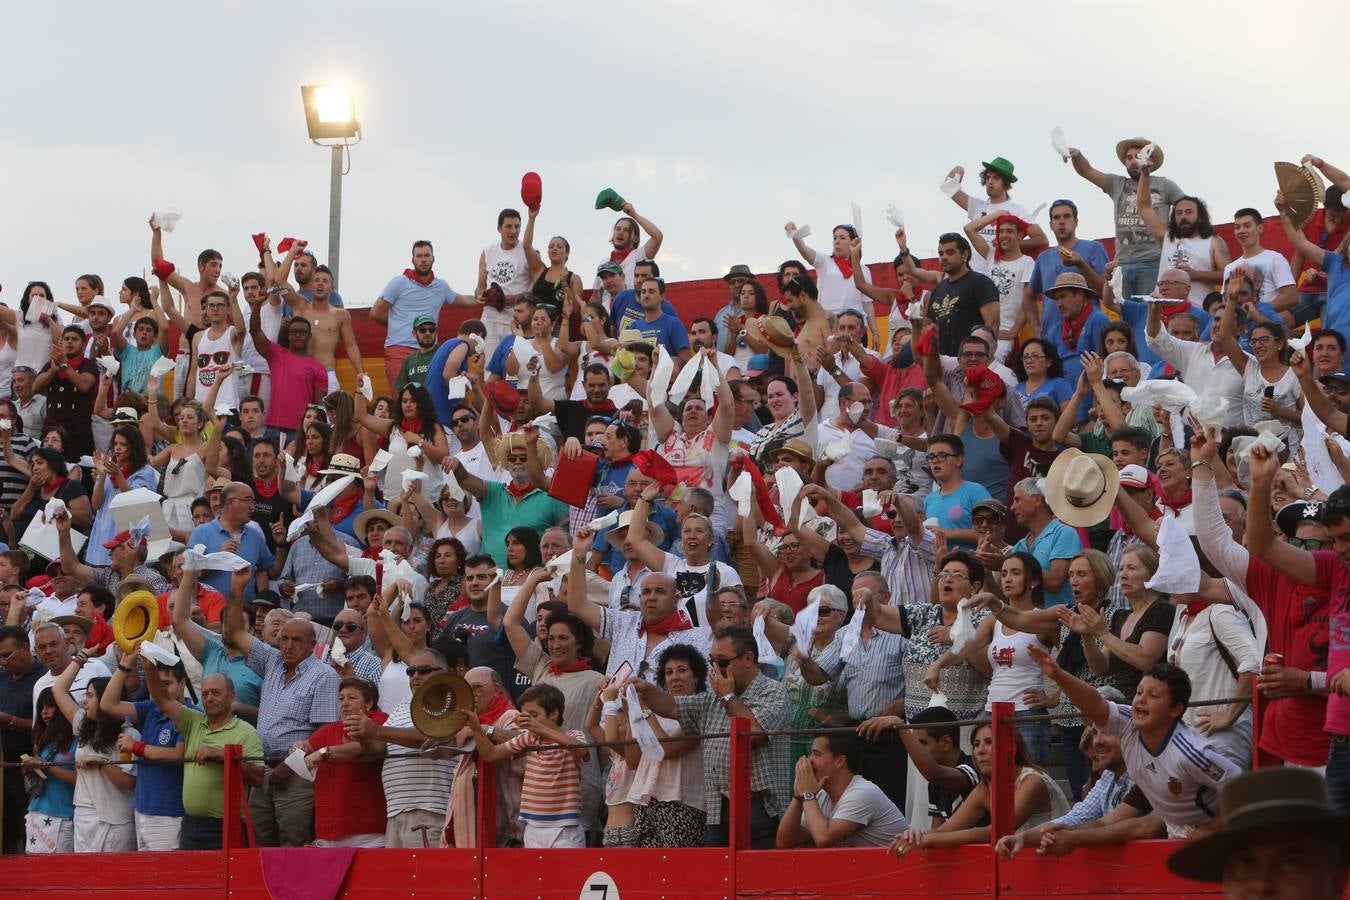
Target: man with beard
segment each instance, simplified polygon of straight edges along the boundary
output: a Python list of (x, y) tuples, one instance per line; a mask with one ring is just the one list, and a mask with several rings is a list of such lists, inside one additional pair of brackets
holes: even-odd
[(253, 520), (262, 526), (269, 548), (275, 552), (277, 544), (272, 525), (279, 524), (283, 529), (288, 526), (295, 516), (295, 506), (288, 494), (294, 494), (295, 486), (284, 484), (279, 464), (279, 446), (275, 438), (268, 434), (254, 440), (251, 454), (255, 503)]
[(280, 282), (286, 288), (288, 301), (295, 306), (298, 318), (303, 318), (311, 323), (313, 338), (313, 355), (326, 368), (328, 392), (342, 389), (336, 373), (336, 352), (339, 341), (343, 347), (350, 365), (354, 368), (359, 382), (365, 368), (355, 336), (350, 315), (346, 310), (332, 306), (330, 301), (333, 285), (332, 272), (324, 265), (316, 268), (312, 281), (313, 297), (306, 298), (293, 289), (288, 282)]
[[(1213, 231), (1207, 206), (1198, 197), (1182, 196), (1174, 202), (1170, 216), (1165, 225), (1151, 205), (1140, 208), (1139, 213), (1149, 231), (1161, 245), (1161, 257), (1159, 269), (1159, 287), (1171, 268), (1187, 273), (1189, 281), (1188, 300), (1193, 307), (1200, 308), (1206, 295), (1222, 285), (1224, 269), (1231, 259), (1226, 243)], [(1150, 179), (1153, 165), (1141, 165), (1137, 186), (1138, 191), (1151, 194)]]
[[(1154, 172), (1161, 168), (1163, 161), (1163, 150), (1144, 138), (1131, 138), (1119, 142), (1116, 147), (1117, 156), (1126, 169), (1127, 176), (1104, 173), (1094, 168), (1078, 148), (1069, 148), (1069, 160), (1077, 173), (1111, 197), (1115, 208), (1116, 244), (1116, 259), (1124, 269), (1124, 293), (1128, 296), (1147, 295), (1156, 283), (1160, 258), (1160, 246), (1145, 224), (1138, 207), (1138, 182), (1142, 167), (1139, 156), (1145, 146), (1153, 147), (1149, 161)], [(1184, 196), (1184, 190), (1167, 178), (1151, 177), (1149, 185), (1149, 205), (1153, 206), (1158, 219), (1170, 218), (1170, 207)]]
[(412, 266), (387, 284), (371, 308), (370, 319), (386, 327), (385, 358), (386, 375), (389, 384), (395, 383), (403, 361), (416, 351), (412, 323), (421, 315), (438, 318), (442, 305), (459, 305), (481, 308), (477, 297), (457, 293), (445, 281), (434, 274), (434, 250), (430, 241), (418, 240), (412, 247)]
[(268, 360), (272, 379), (286, 387), (272, 398), (266, 410), (266, 424), (277, 428), (286, 439), (298, 429), (307, 403), (319, 403), (327, 393), (327, 371), (309, 351), (312, 329), (308, 320), (298, 317), (283, 325), (275, 344), (265, 334), (261, 317), (263, 294), (250, 299), (249, 333), (260, 356)]
[(938, 261), (944, 275), (930, 293), (925, 316), (937, 325), (938, 347), (942, 355), (957, 357), (962, 340), (971, 334), (977, 326), (984, 324), (997, 331), (999, 324), (999, 289), (988, 276), (972, 271), (970, 267), (971, 250), (969, 242), (957, 233), (945, 233), (938, 238)]
[(499, 467), (508, 471), (511, 479), (508, 483), (486, 482), (474, 475), (456, 458), (453, 464), (453, 473), (462, 487), (481, 503), (483, 518), (483, 547), (502, 568), (507, 565), (505, 536), (511, 529), (522, 526), (533, 527), (539, 534), (549, 527), (567, 522), (569, 507), (540, 490), (532, 481), (529, 466), (532, 457), (543, 470), (548, 469), (553, 453), (546, 447), (539, 449), (538, 429), (531, 428), (524, 434), (507, 434), (498, 439), (495, 449)]
[(414, 334), (417, 344), (417, 350), (405, 359), (393, 388), (395, 395), (399, 394), (405, 386), (411, 383), (422, 384), (426, 382), (426, 376), (431, 360), (437, 349), (437, 322), (433, 317), (424, 315), (416, 318), (413, 323)]

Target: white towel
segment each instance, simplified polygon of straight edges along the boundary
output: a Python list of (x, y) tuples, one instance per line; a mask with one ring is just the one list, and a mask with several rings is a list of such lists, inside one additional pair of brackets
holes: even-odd
[(955, 654), (960, 652), (969, 640), (973, 639), (975, 632), (975, 627), (973, 623), (973, 614), (971, 608), (967, 604), (969, 599), (963, 599), (957, 606), (956, 619), (950, 629), (950, 635), (952, 643), (951, 652)]
[(598, 533), (614, 526), (617, 522), (619, 518), (620, 512), (616, 509), (604, 515), (592, 519), (589, 526), (593, 532)]
[(851, 211), (853, 227), (858, 236), (861, 237), (862, 233), (862, 212), (860, 206), (855, 202), (851, 202)]
[(447, 380), (447, 389), (448, 399), (455, 400), (460, 400), (465, 397), (470, 386), (470, 380), (465, 376), (461, 375), (457, 375)]
[(953, 198), (955, 194), (961, 191), (961, 183), (960, 179), (953, 177), (947, 177), (939, 186), (940, 191), (949, 198)]
[(1057, 126), (1051, 130), (1050, 136), (1052, 147), (1061, 157), (1066, 162), (1070, 157), (1070, 149), (1064, 134), (1061, 128)]
[(701, 370), (700, 361), (696, 359), (692, 359), (684, 364), (675, 378), (669, 392), (669, 400), (677, 405), (682, 403), (692, 385), (694, 377)]
[(172, 233), (175, 229), (178, 222), (182, 217), (183, 213), (181, 209), (170, 204), (162, 210), (152, 214), (152, 225), (165, 232)]
[(674, 375), (673, 364), (670, 354), (663, 349), (658, 347), (655, 351), (656, 358), (651, 377), (648, 384), (649, 401), (652, 405), (657, 406), (664, 404), (667, 398), (672, 379)]
[(463, 502), (466, 495), (465, 491), (458, 481), (453, 471), (443, 472), (443, 486), (448, 497)]
[(315, 774), (308, 766), (305, 760), (306, 754), (302, 749), (296, 748), (284, 759), (284, 764), (298, 776), (307, 781), (312, 782), (315, 780)]
[(712, 361), (705, 356), (701, 362), (701, 368), (702, 376), (700, 382), (700, 394), (707, 411), (711, 414), (716, 396), (716, 389), (720, 381), (720, 374)]
[(886, 209), (886, 218), (888, 222), (896, 228), (902, 230), (904, 229), (904, 218), (901, 210), (894, 205), (888, 205)]
[(762, 663), (771, 663), (781, 658), (766, 635), (765, 616), (757, 616), (754, 620), (752, 626), (752, 633), (756, 641), (758, 654), (758, 660)]
[(1160, 522), (1157, 537), (1159, 564), (1154, 576), (1146, 582), (1145, 587), (1159, 592), (1173, 594), (1193, 594), (1199, 590), (1201, 581), (1201, 571), (1199, 559), (1183, 524), (1176, 517), (1164, 517)]
[(841, 660), (854, 661), (854, 654), (860, 643), (861, 632), (865, 616), (864, 611), (855, 609), (853, 616), (840, 635), (841, 646), (840, 651)]
[(851, 452), (855, 437), (857, 432), (849, 431), (842, 437), (827, 444), (823, 451), (822, 455), (834, 462), (839, 462), (847, 458)]
[(331, 503), (356, 480), (357, 476), (353, 475), (345, 475), (319, 490), (312, 498), (304, 513), (297, 517), (287, 529), (287, 542), (294, 542), (308, 524), (313, 521), (312, 510), (319, 507), (326, 507)]
[(803, 225), (792, 232), (789, 236), (792, 240), (804, 239), (812, 235), (812, 231), (810, 225)]
[(811, 598), (819, 591), (819, 587), (812, 590), (808, 595), (808, 604), (796, 617), (790, 631), (804, 654), (809, 654), (816, 626), (819, 618), (820, 600)]
[(174, 358), (165, 357), (161, 357), (154, 362), (150, 369), (150, 375), (156, 377), (161, 377), (165, 374), (174, 370), (176, 364)]
[(737, 504), (737, 512), (739, 516), (744, 517), (750, 515), (753, 495), (753, 479), (748, 471), (742, 471), (727, 491), (727, 496)]
[(251, 563), (234, 553), (226, 551), (219, 551), (207, 553), (204, 546), (199, 544), (196, 547), (185, 549), (182, 568), (188, 571), (213, 571), (236, 572), (248, 567)]
[(773, 475), (778, 488), (780, 508), (784, 518), (789, 528), (795, 527), (795, 523), (788, 520), (791, 514), (794, 503), (803, 486), (803, 482), (797, 471), (787, 466), (782, 466)]
[(120, 369), (120, 363), (114, 356), (99, 356), (96, 361), (97, 363), (106, 373), (110, 377), (117, 375)]
[(178, 665), (181, 661), (179, 657), (149, 640), (144, 640), (139, 645), (139, 652), (142, 657), (157, 665), (172, 667)]
[(664, 760), (664, 746), (658, 739), (647, 718), (642, 715), (642, 707), (635, 687), (631, 682), (626, 686), (625, 693), (628, 704), (628, 713), (631, 732), (643, 755), (658, 760)]
[[(1328, 432), (1325, 425), (1316, 415), (1309, 404), (1305, 404), (1301, 414), (1303, 431), (1302, 444), (1305, 464), (1312, 482), (1328, 494), (1344, 484), (1344, 479), (1332, 461), (1324, 440)], [(1350, 455), (1350, 443), (1338, 434), (1334, 436), (1344, 454)]]
[(340, 639), (335, 637), (334, 642), (330, 649), (330, 661), (339, 666), (345, 665), (347, 661), (347, 653), (346, 648)]
[(542, 357), (539, 351), (535, 348), (530, 340), (517, 336), (512, 345), (512, 355), (517, 359), (519, 366), (517, 377), (518, 382), (525, 383), (531, 371), (530, 364), (533, 359), (538, 358), (542, 361)]
[(873, 489), (865, 489), (862, 493), (862, 511), (865, 517), (871, 518), (880, 515), (883, 509), (879, 499), (879, 492)]
[(376, 474), (385, 470), (392, 458), (392, 454), (388, 450), (381, 449), (376, 452), (369, 463), (369, 470), (371, 474)]
[(58, 518), (69, 515), (69, 511), (64, 501), (57, 497), (54, 497), (49, 500), (44, 508), (44, 514), (46, 522), (51, 522)]

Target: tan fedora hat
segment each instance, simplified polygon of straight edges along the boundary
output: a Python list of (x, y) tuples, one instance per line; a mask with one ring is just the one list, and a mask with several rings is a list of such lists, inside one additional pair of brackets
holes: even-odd
[(1044, 496), (1052, 512), (1064, 523), (1076, 527), (1091, 527), (1108, 518), (1119, 489), (1119, 474), (1112, 461), (1102, 455), (1085, 453), (1075, 448), (1066, 448), (1055, 460), (1045, 478)]
[[(607, 536), (612, 546), (616, 540), (621, 543), (623, 539), (616, 533), (626, 533), (631, 523), (634, 513), (631, 509), (620, 514), (618, 520), (609, 533), (613, 537)], [(660, 545), (664, 540), (664, 532), (659, 525), (649, 519), (647, 523), (646, 535), (650, 543)]]
[(444, 738), (454, 734), (465, 724), (468, 711), (474, 709), (474, 700), (471, 686), (460, 676), (446, 670), (432, 676), (417, 689), (410, 705), (410, 711), (413, 724), (418, 731), (429, 738)]
[(753, 329), (759, 339), (765, 342), (771, 351), (785, 359), (791, 359), (796, 350), (796, 336), (783, 316), (766, 315), (747, 321), (747, 329)]
[(322, 469), (319, 474), (338, 476), (355, 475), (359, 477), (361, 473), (361, 463), (355, 456), (343, 453), (333, 454), (326, 468)]
[(1116, 153), (1120, 162), (1124, 166), (1126, 151), (1132, 148), (1142, 148), (1153, 142), (1153, 149), (1151, 155), (1151, 172), (1155, 172), (1161, 169), (1164, 161), (1164, 154), (1162, 148), (1157, 144), (1144, 137), (1135, 137), (1122, 140), (1116, 144)]

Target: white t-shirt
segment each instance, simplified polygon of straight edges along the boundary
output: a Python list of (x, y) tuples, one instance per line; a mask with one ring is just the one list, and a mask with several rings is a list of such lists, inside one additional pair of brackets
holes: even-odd
[(987, 274), (999, 290), (1000, 320), (1000, 329), (1011, 329), (1015, 323), (1023, 299), (1025, 286), (1029, 281), (1035, 266), (1035, 261), (1031, 256), (1024, 254), (1013, 260), (994, 261), (993, 249), (985, 259), (988, 266)]
[[(1031, 212), (1024, 206), (1011, 200), (995, 203), (989, 201), (987, 197), (969, 196), (967, 208), (968, 220), (973, 221), (995, 211), (1007, 213), (1016, 216), (1029, 224), (1034, 224)], [(987, 275), (989, 271), (988, 267), (992, 262), (992, 257), (986, 259), (972, 253), (970, 268), (974, 271)], [(994, 223), (990, 222), (978, 232), (991, 248), (995, 245), (997, 233)]]
[[(133, 821), (133, 792), (116, 787), (98, 768), (78, 771), (74, 789), (73, 802), (74, 808), (92, 811), (102, 823), (113, 825), (124, 825)], [(96, 751), (91, 745), (79, 744), (76, 751), (76, 762), (96, 759), (114, 763), (118, 758), (118, 751), (114, 748), (107, 752)], [(77, 713), (72, 726), (77, 735), (86, 717), (82, 707)], [(135, 776), (137, 768), (131, 764), (118, 764), (124, 774)], [(140, 733), (133, 728), (128, 731), (136, 741), (140, 739)], [(88, 669), (88, 663), (82, 670)]]
[[(818, 412), (817, 421), (827, 421), (839, 413), (839, 395), (840, 387), (834, 377), (822, 367), (817, 374), (816, 381), (824, 388), (824, 400)], [(851, 353), (840, 353), (835, 355), (835, 362), (850, 381), (860, 382), (863, 378), (861, 365)], [(876, 359), (880, 359), (880, 355), (869, 349), (865, 349), (866, 353)]]
[[(1235, 696), (1237, 682), (1214, 643), (1216, 636), (1235, 663), (1239, 673), (1259, 673), (1262, 657), (1250, 624), (1242, 612), (1230, 605), (1211, 605), (1192, 618), (1178, 614), (1168, 639), (1168, 662), (1182, 667), (1191, 679), (1193, 696), (1217, 698)], [(1215, 707), (1194, 707), (1186, 709), (1182, 720), (1194, 728), (1199, 714), (1213, 711)]]
[[(823, 788), (817, 792), (816, 801), (822, 814), (828, 819), (838, 819), (859, 824), (860, 828), (834, 846), (841, 847), (886, 847), (896, 835), (908, 828), (908, 822), (903, 814), (878, 786), (861, 776), (855, 775), (843, 792), (836, 808)], [(803, 811), (801, 828), (806, 829), (805, 815)]]
[[(708, 576), (710, 563), (699, 566), (691, 566), (686, 560), (667, 551), (662, 571), (675, 578), (677, 592), (683, 607), (698, 628), (709, 633), (707, 602), (713, 599), (708, 596)], [(737, 570), (722, 562), (717, 562), (717, 588), (743, 584)]]
[[(865, 313), (870, 300), (861, 293), (855, 285), (852, 276), (845, 278), (834, 259), (828, 252), (815, 250), (815, 266), (817, 273), (818, 302), (826, 312), (836, 314), (850, 309)], [(863, 280), (871, 285), (870, 274), (865, 265), (862, 269)]]
[(1218, 812), (1218, 789), (1227, 780), (1241, 774), (1241, 770), (1209, 744), (1206, 739), (1183, 722), (1177, 722), (1160, 752), (1155, 755), (1144, 744), (1132, 722), (1130, 705), (1112, 703), (1104, 731), (1118, 737), (1127, 771), (1168, 827), (1169, 836), (1184, 836), (1192, 827), (1211, 823)]
[[(1159, 279), (1170, 269), (1187, 266), (1196, 271), (1209, 271), (1212, 263), (1212, 238), (1198, 237), (1180, 238), (1174, 239), (1164, 235), (1159, 266)], [(1204, 299), (1211, 289), (1209, 285), (1203, 282), (1192, 280), (1188, 298), (1193, 307), (1198, 309), (1202, 308)]]
[[(90, 659), (82, 666), (77, 674), (70, 692), (75, 703), (82, 707), (86, 688), (91, 679), (101, 677), (111, 677), (111, 672), (103, 663), (96, 659)], [(47, 671), (34, 685), (33, 692), (33, 706), (37, 709), (37, 700), (42, 691), (53, 686), (58, 676)]]
[(1257, 270), (1261, 275), (1259, 302), (1272, 302), (1279, 289), (1295, 283), (1288, 261), (1276, 251), (1265, 249), (1254, 257), (1248, 258), (1242, 257), (1235, 259), (1225, 266), (1223, 273), (1225, 284), (1232, 270), (1241, 267)]
[[(527, 258), (522, 244), (518, 243), (515, 247), (508, 250), (503, 248), (499, 239), (483, 249), (483, 253), (488, 283), (497, 283), (507, 295), (529, 294), (532, 286)], [(483, 306), (478, 316), (483, 320), (501, 325), (509, 325), (514, 311), (509, 305), (500, 311), (491, 306)]]
[[(845, 439), (852, 433), (852, 441), (849, 453), (844, 459), (833, 463), (827, 467), (825, 476), (826, 484), (838, 491), (853, 491), (858, 490), (866, 462), (877, 455), (874, 439), (863, 430), (845, 431), (832, 421), (819, 423), (817, 454), (822, 453), (832, 442)], [(878, 437), (893, 440), (898, 432), (894, 429), (878, 425)]]

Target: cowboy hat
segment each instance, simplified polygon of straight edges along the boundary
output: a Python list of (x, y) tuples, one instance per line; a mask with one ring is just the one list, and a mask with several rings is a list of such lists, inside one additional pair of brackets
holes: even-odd
[(784, 318), (780, 316), (767, 315), (747, 320), (747, 328), (753, 328), (759, 338), (766, 343), (771, 351), (785, 359), (790, 359), (796, 351), (796, 336)]
[(1142, 148), (1153, 143), (1153, 149), (1151, 155), (1151, 171), (1155, 172), (1162, 168), (1165, 154), (1160, 146), (1144, 137), (1135, 137), (1119, 141), (1116, 146), (1116, 155), (1123, 166), (1126, 162), (1126, 151), (1132, 148)]
[(430, 738), (443, 738), (455, 734), (465, 723), (468, 711), (474, 708), (473, 690), (461, 676), (447, 671), (442, 671), (430, 677), (415, 692), (410, 707), (413, 726), (422, 734)]
[(366, 529), (372, 521), (377, 519), (386, 522), (389, 527), (402, 526), (401, 520), (386, 508), (374, 508), (362, 511), (354, 521), (354, 532), (364, 538)]
[(810, 444), (802, 438), (793, 438), (784, 442), (769, 453), (769, 457), (771, 460), (784, 453), (795, 456), (804, 461), (809, 465), (814, 466), (815, 461)]
[(333, 454), (326, 468), (320, 470), (319, 474), (334, 476), (360, 475), (360, 461), (354, 456), (343, 453)]
[(1066, 524), (1075, 527), (1091, 527), (1105, 520), (1109, 515), (1119, 489), (1119, 474), (1113, 462), (1105, 456), (1085, 453), (1075, 448), (1066, 448), (1055, 460), (1045, 478), (1044, 497), (1053, 514)]
[(1224, 824), (1220, 830), (1184, 845), (1167, 858), (1167, 868), (1181, 877), (1207, 882), (1221, 882), (1228, 857), (1246, 845), (1276, 838), (1302, 838), (1322, 836), (1339, 844), (1343, 856), (1350, 851), (1350, 816), (1337, 815), (1331, 806), (1326, 779), (1315, 771), (1297, 768), (1271, 767), (1254, 770), (1222, 783), (1219, 793), (1220, 817)]
[(92, 631), (95, 624), (93, 620), (83, 616), (71, 614), (69, 615), (56, 616), (49, 620), (51, 624), (62, 626), (70, 624), (74, 624), (78, 626), (84, 631), (87, 637)]
[(1064, 271), (1058, 275), (1052, 287), (1044, 291), (1045, 295), (1053, 298), (1058, 290), (1071, 289), (1077, 289), (1090, 296), (1097, 297), (1098, 293), (1089, 286), (1085, 278), (1077, 272)]
[[(614, 537), (619, 533), (625, 533), (631, 523), (634, 513), (631, 509), (620, 514), (617, 522), (610, 530), (607, 539), (613, 545), (616, 540), (621, 543), (622, 537)], [(650, 520), (647, 522), (646, 535), (651, 543), (658, 545), (664, 541), (664, 531), (656, 524)]]
[(129, 653), (134, 652), (142, 641), (152, 638), (159, 628), (159, 605), (154, 595), (148, 591), (136, 590), (126, 595), (118, 604), (113, 617), (112, 628), (117, 645), (123, 651)]

